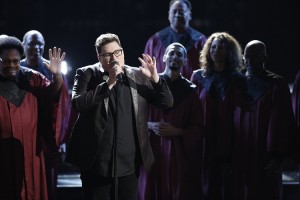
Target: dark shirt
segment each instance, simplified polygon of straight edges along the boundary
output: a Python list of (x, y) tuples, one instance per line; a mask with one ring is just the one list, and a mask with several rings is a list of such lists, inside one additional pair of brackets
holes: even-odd
[(109, 104), (107, 120), (106, 127), (102, 138), (101, 139), (100, 148), (96, 160), (92, 169), (94, 171), (101, 176), (108, 177), (115, 177), (115, 172), (118, 177), (132, 174), (136, 172), (136, 167), (140, 162), (139, 156), (139, 150), (137, 150), (137, 136), (134, 123), (135, 124), (132, 100), (130, 89), (127, 79), (125, 79), (124, 83), (118, 83), (113, 87), (112, 92), (109, 98)]
[(169, 111), (173, 110), (176, 106), (181, 104), (181, 103), (191, 92), (195, 92), (196, 85), (195, 85), (183, 77), (181, 76), (176, 79), (177, 80), (171, 81), (171, 80), (168, 76), (164, 75), (161, 75), (162, 78), (165, 79), (172, 94), (173, 95), (174, 103), (172, 108), (164, 109), (164, 111)]

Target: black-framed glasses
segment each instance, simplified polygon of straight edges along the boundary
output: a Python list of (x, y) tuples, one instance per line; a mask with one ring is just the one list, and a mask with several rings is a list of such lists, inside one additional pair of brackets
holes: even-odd
[(0, 63), (1, 61), (4, 65), (8, 65), (12, 64), (16, 65), (20, 63), (20, 59), (4, 59), (0, 58)]
[(111, 56), (114, 55), (117, 57), (121, 56), (123, 52), (123, 49), (119, 49), (117, 50), (113, 51), (115, 52), (110, 53), (100, 54), (101, 58), (102, 56), (103, 58), (108, 60), (108, 58), (109, 60)]

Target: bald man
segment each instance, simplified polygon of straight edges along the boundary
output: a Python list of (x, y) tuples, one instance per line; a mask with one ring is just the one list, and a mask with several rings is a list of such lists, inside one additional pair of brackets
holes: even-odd
[(235, 113), (236, 121), (235, 126), (237, 134), (235, 140), (235, 148), (239, 150), (239, 156), (234, 157), (233, 175), (234, 179), (235, 199), (253, 200), (254, 199), (281, 199), (282, 183), (281, 164), (283, 160), (292, 150), (295, 127), (292, 109), (291, 97), (288, 84), (282, 77), (267, 70), (265, 66), (267, 58), (266, 47), (264, 43), (257, 40), (253, 40), (246, 45), (243, 58), (246, 69), (247, 84), (248, 94), (251, 99), (247, 108), (242, 108)]
[(51, 75), (48, 70), (43, 63), (44, 62), (48, 63), (47, 62), (49, 61), (42, 57), (44, 52), (45, 43), (43, 35), (38, 31), (34, 30), (31, 30), (26, 33), (23, 38), (23, 44), (25, 52), (24, 52), (26, 57), (21, 61), (21, 65), (25, 66), (40, 72), (48, 79), (50, 80), (52, 79)]
[[(56, 200), (57, 169), (58, 154), (58, 150), (61, 150), (60, 146), (66, 142), (67, 138), (67, 132), (69, 120), (70, 111), (71, 107), (70, 102), (70, 98), (68, 92), (68, 85), (66, 77), (64, 75), (64, 84), (62, 88), (62, 92), (59, 101), (56, 105), (55, 112), (50, 114), (53, 114), (53, 119), (57, 119), (53, 123), (55, 135), (52, 146), (47, 146), (45, 150), (46, 168), (48, 190), (49, 200)], [(32, 69), (37, 71), (43, 74), (48, 80), (52, 80), (52, 75), (45, 64), (50, 62), (43, 57), (45, 42), (43, 35), (39, 31), (35, 30), (30, 30), (24, 35), (23, 40), (24, 52), (26, 57), (21, 61), (21, 65)]]

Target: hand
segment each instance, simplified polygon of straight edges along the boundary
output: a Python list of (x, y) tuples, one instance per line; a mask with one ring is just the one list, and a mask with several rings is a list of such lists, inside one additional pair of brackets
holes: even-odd
[(148, 128), (152, 130), (156, 135), (161, 136), (167, 137), (176, 136), (183, 134), (183, 133), (182, 129), (177, 128), (172, 125), (172, 124), (164, 122), (148, 122)]
[(59, 152), (62, 153), (66, 153), (66, 143), (64, 143), (60, 145), (58, 149)]
[(159, 77), (157, 73), (156, 65), (156, 61), (155, 57), (151, 58), (148, 54), (142, 54), (143, 58), (138, 58), (142, 65), (142, 66), (138, 68), (140, 68), (144, 76), (151, 79), (151, 81), (155, 82), (156, 84), (159, 80)]
[(118, 64), (116, 64), (109, 70), (108, 74), (109, 72), (109, 77), (107, 81), (107, 83), (110, 89), (115, 85), (116, 85), (118, 78), (117, 78), (119, 74), (124, 73), (123, 68), (123, 67)]
[(66, 143), (64, 143), (60, 145), (58, 151), (60, 154), (60, 158), (63, 162), (64, 161), (66, 154)]
[(56, 47), (54, 47), (52, 53), (52, 49), (49, 49), (49, 56), (50, 64), (49, 64), (45, 62), (44, 63), (49, 70), (53, 75), (61, 75), (61, 65), (64, 60), (66, 54), (64, 52), (61, 57), (61, 50), (62, 49), (58, 48), (58, 51)]

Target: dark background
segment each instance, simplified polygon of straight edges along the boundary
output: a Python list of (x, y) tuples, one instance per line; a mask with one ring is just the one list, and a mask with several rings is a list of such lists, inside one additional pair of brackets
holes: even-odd
[[(169, 1), (163, 0), (100, 0), (96, 1), (86, 0), (24, 0), (20, 1), (14, 0), (0, 0), (0, 34), (14, 35), (22, 40), (24, 33), (32, 29), (38, 30), (44, 35), (46, 43), (45, 50), (55, 46), (60, 47), (67, 53), (66, 59), (72, 70), (69, 74), (70, 83), (72, 81), (76, 68), (97, 62), (94, 43), (99, 34), (110, 32), (115, 33), (120, 37), (125, 53), (125, 58), (128, 65), (139, 66), (137, 58), (143, 52), (145, 44), (148, 38), (157, 31), (169, 25), (168, 16)], [(299, 10), (299, 2), (295, 1), (282, 0), (278, 1), (248, 0), (190, 0), (193, 5), (191, 26), (208, 36), (214, 32), (225, 31), (234, 36), (240, 43), (243, 48), (249, 40), (257, 39), (266, 43), (268, 56), (268, 69), (285, 77), (289, 82), (293, 82), (296, 73), (299, 69), (300, 47), (299, 21), (300, 17)], [(47, 50), (44, 56), (48, 59)]]

